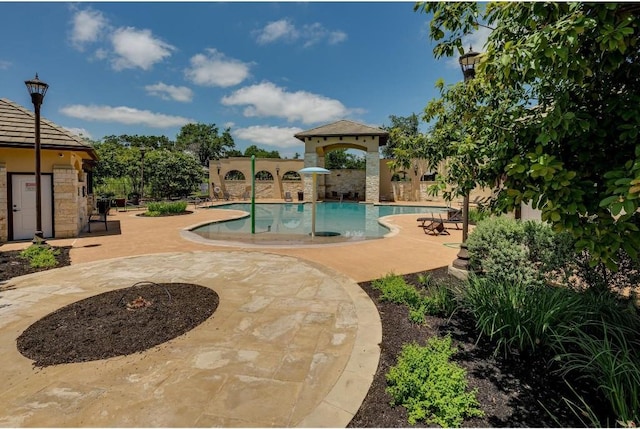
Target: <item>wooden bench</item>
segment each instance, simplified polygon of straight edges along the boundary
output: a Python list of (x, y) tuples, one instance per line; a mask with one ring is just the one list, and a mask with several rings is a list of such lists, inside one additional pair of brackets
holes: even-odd
[(104, 222), (105, 230), (108, 230), (107, 221), (107, 217), (109, 213), (111, 206), (111, 201), (107, 199), (102, 199), (97, 201), (95, 209), (89, 215), (88, 228), (88, 232), (91, 232), (91, 222)]

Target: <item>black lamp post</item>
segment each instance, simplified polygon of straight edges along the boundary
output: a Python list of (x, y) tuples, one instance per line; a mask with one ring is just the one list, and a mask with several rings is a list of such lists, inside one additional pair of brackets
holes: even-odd
[[(462, 232), (462, 242), (460, 246), (460, 250), (457, 255), (457, 259), (453, 261), (453, 267), (461, 270), (468, 271), (469, 263), (469, 259), (466, 241), (467, 241), (469, 220), (469, 192), (466, 192), (463, 199), (462, 216), (463, 223)], [(474, 52), (471, 45), (469, 51), (460, 57), (459, 61), (465, 82), (475, 77), (475, 67), (480, 61), (480, 53)]]
[(141, 146), (140, 148), (141, 158), (141, 181), (140, 200), (140, 204), (144, 197), (144, 160), (146, 149), (147, 151), (146, 147)]
[(36, 190), (36, 229), (32, 243), (40, 244), (45, 242), (42, 227), (42, 223), (41, 168), (41, 153), (40, 130), (40, 108), (49, 85), (39, 80), (36, 72), (35, 78), (24, 82), (31, 96), (35, 112), (35, 168)]

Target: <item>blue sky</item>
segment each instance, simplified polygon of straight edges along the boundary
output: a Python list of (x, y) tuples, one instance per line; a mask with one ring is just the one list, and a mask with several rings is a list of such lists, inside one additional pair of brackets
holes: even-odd
[[(288, 157), (305, 151), (293, 134), (344, 118), (374, 126), (390, 125), (389, 115), (405, 116), (422, 112), (428, 101), (437, 95), (434, 86), (438, 77), (452, 83), (462, 78), (455, 59), (434, 60), (428, 34), (429, 16), (413, 12), (413, 2), (252, 2), (225, 2), (53, 3), (0, 2), (0, 41), (0, 96), (32, 109), (24, 82), (36, 74), (50, 85), (42, 107), (42, 116), (94, 140), (113, 134), (164, 135), (174, 140), (181, 126), (189, 122), (215, 123), (221, 130), (229, 126), (239, 151), (253, 144)], [(487, 35), (481, 32), (467, 41), (478, 51)]]

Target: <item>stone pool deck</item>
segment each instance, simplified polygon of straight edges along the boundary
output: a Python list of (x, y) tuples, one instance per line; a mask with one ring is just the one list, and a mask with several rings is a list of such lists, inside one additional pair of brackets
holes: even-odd
[[(185, 239), (185, 228), (231, 215), (228, 211), (197, 208), (191, 215), (160, 218), (140, 218), (137, 211), (111, 212), (107, 232), (101, 224), (92, 225), (93, 232), (74, 239), (50, 240), (50, 245), (71, 246), (72, 266), (13, 279), (3, 284), (0, 299), (0, 373), (5, 387), (0, 395), (0, 425), (13, 427), (40, 426), (107, 426), (342, 427), (348, 424), (366, 395), (379, 361), (380, 319), (373, 303), (355, 282), (374, 279), (391, 272), (402, 274), (445, 266), (455, 258), (461, 233), (452, 229), (451, 235), (431, 237), (415, 226), (417, 215), (396, 215), (387, 220), (396, 232), (389, 238), (334, 246), (277, 248), (229, 247)], [(69, 303), (103, 292), (129, 286), (140, 280), (195, 283), (214, 289), (220, 297), (220, 306), (210, 319), (185, 335), (142, 353), (93, 362), (36, 368), (16, 350), (15, 341), (22, 331), (41, 317)], [(24, 248), (30, 243), (11, 243), (0, 246), (0, 251)]]

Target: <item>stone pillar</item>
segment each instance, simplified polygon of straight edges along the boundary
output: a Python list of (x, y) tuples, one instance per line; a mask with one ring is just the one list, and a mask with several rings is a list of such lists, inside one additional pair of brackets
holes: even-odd
[[(304, 201), (312, 202), (312, 176), (303, 174), (301, 177), (303, 182), (304, 188)], [(304, 159), (304, 167), (318, 167), (318, 157), (317, 153), (313, 152), (306, 152)]]
[(365, 156), (366, 164), (366, 175), (365, 182), (366, 190), (365, 201), (368, 203), (378, 203), (380, 194), (380, 157), (378, 151), (372, 152), (368, 151)]
[(71, 165), (53, 165), (53, 186), (54, 224), (55, 238), (67, 238), (76, 236), (81, 226), (79, 221), (78, 210), (78, 203), (79, 199), (78, 192), (78, 179), (76, 170)]
[(9, 191), (7, 187), (8, 184), (7, 179), (7, 172), (5, 163), (0, 163), (0, 243), (8, 241), (8, 193)]

